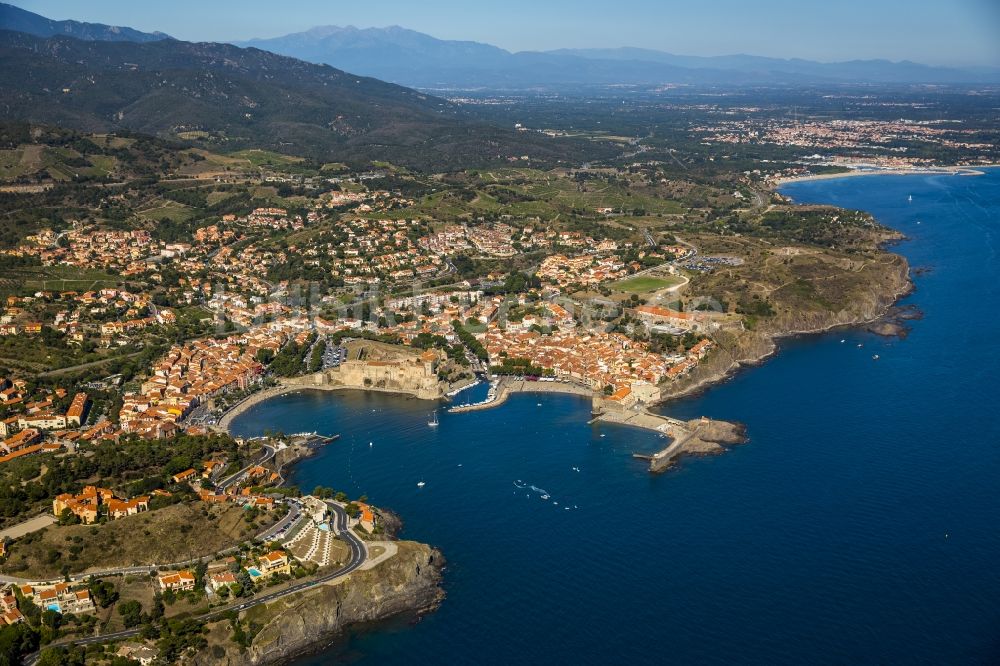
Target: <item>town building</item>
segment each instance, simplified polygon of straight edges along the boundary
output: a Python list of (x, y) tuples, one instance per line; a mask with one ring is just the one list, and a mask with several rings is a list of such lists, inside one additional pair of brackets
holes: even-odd
[(190, 570), (183, 570), (178, 572), (163, 574), (158, 577), (158, 583), (161, 590), (182, 591), (190, 590), (194, 589), (195, 583), (195, 576)]
[(290, 575), (291, 571), (290, 567), (289, 558), (285, 552), (280, 550), (267, 553), (259, 558), (259, 568), (262, 575), (268, 577), (278, 574)]

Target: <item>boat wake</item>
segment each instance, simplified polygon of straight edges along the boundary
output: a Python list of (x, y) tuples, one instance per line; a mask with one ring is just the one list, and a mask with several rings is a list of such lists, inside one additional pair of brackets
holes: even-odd
[[(527, 483), (519, 479), (513, 482), (514, 487), (520, 490), (532, 491), (525, 494), (529, 498), (533, 492), (535, 494), (544, 501), (550, 501), (555, 506), (559, 506), (559, 502), (552, 499), (552, 498), (549, 492), (543, 488)], [(571, 506), (565, 505), (563, 510), (568, 510), (577, 509), (576, 505)]]

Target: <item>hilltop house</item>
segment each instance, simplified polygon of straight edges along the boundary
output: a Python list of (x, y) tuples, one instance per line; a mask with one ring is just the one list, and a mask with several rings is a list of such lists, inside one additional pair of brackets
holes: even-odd
[(163, 574), (158, 577), (158, 582), (161, 590), (184, 591), (194, 589), (195, 581), (195, 576), (190, 570), (183, 570), (173, 573)]
[(91, 524), (97, 521), (99, 514), (99, 506), (107, 506), (107, 514), (110, 519), (116, 519), (135, 514), (149, 509), (149, 496), (141, 496), (128, 500), (123, 500), (116, 498), (111, 490), (94, 486), (86, 486), (80, 494), (76, 495), (65, 493), (58, 495), (53, 501), (53, 513), (58, 519), (65, 510), (69, 510), (85, 524)]
[(270, 552), (264, 555), (259, 558), (259, 565), (261, 573), (266, 577), (281, 573), (289, 576), (291, 572), (288, 556), (285, 552), (280, 550)]

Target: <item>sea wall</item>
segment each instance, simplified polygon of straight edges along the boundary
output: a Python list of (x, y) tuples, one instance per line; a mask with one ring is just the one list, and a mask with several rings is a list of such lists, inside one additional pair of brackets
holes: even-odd
[(213, 623), (209, 635), (209, 646), (190, 662), (199, 666), (258, 666), (288, 662), (294, 658), (325, 647), (351, 625), (379, 621), (403, 613), (423, 613), (436, 609), (444, 597), (440, 587), (443, 558), (439, 552), (425, 544), (403, 541), (396, 543), (397, 553), (369, 570), (360, 569), (331, 584), (325, 584), (241, 613), (240, 622), (243, 627), (254, 625), (261, 627), (246, 649), (242, 649), (228, 638), (232, 632), (228, 621)]

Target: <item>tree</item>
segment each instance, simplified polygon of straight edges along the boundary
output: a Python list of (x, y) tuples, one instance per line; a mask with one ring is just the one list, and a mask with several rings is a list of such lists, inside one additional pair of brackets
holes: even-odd
[(15, 666), (22, 664), (22, 656), (37, 650), (39, 643), (39, 637), (38, 632), (26, 623), (17, 623), (17, 624), (0, 627), (0, 664)]
[(68, 508), (64, 508), (60, 514), (58, 520), (58, 524), (61, 526), (73, 525), (78, 524), (82, 521)]
[(42, 626), (46, 627), (52, 630), (58, 629), (61, 623), (61, 614), (51, 609), (46, 609), (41, 614), (40, 618)]
[(42, 651), (36, 664), (39, 666), (84, 666), (86, 662), (86, 654), (85, 649), (78, 647), (50, 647)]
[(102, 580), (91, 580), (89, 588), (91, 593), (100, 607), (107, 608), (118, 600), (119, 595), (113, 583)]
[(154, 596), (152, 606), (149, 613), (149, 617), (152, 621), (156, 621), (163, 617), (165, 610), (161, 595), (157, 592)]
[(136, 600), (129, 600), (122, 603), (118, 606), (118, 612), (122, 617), (126, 628), (130, 628), (135, 627), (141, 624), (142, 607), (140, 602)]
[(196, 589), (200, 589), (204, 587), (205, 583), (205, 577), (207, 573), (208, 565), (203, 561), (199, 561), (194, 569), (195, 579), (195, 585)]

